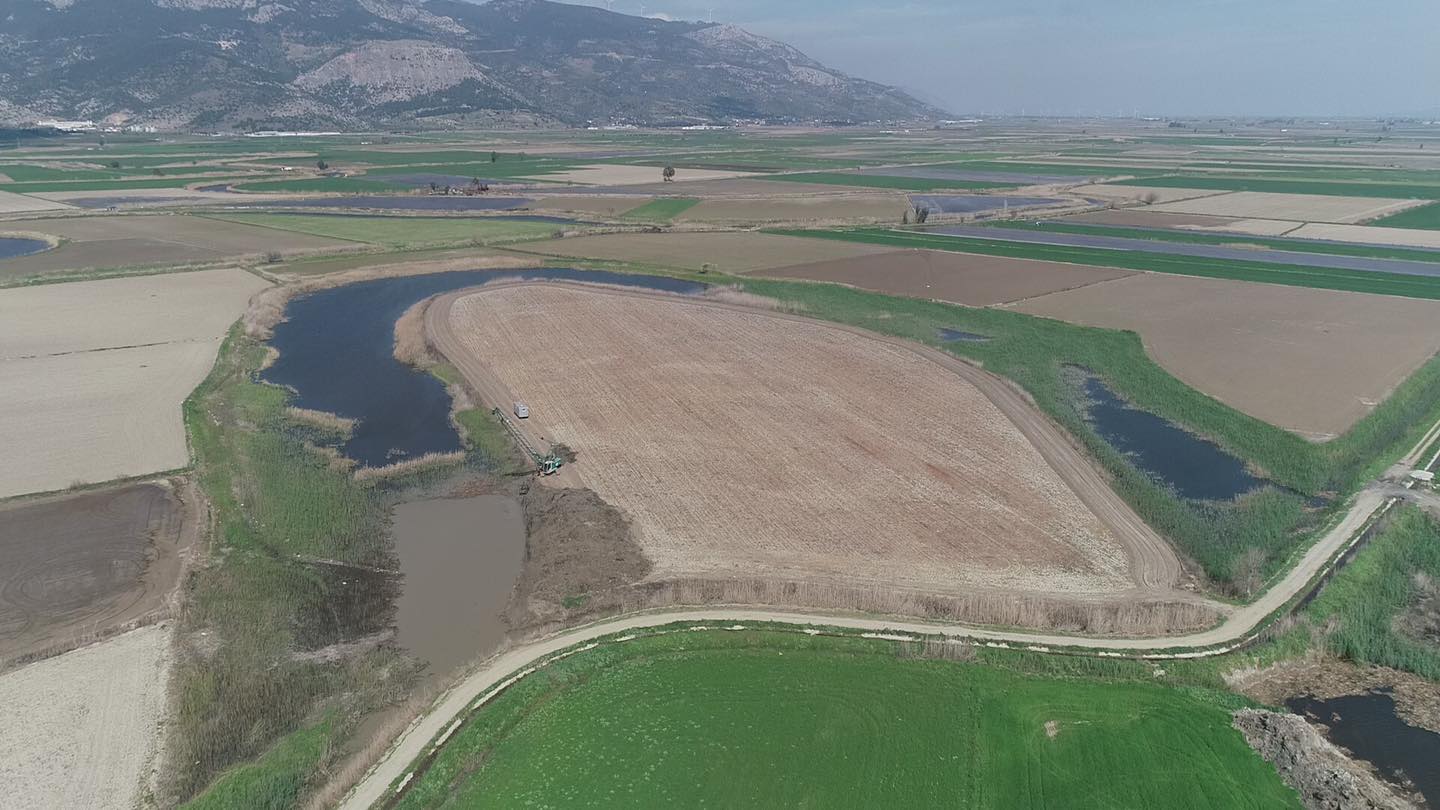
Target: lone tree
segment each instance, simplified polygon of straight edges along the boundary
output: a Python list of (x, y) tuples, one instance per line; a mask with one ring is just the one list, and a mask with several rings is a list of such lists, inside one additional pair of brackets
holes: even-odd
[(663, 168), (662, 177), (664, 182), (672, 182), (676, 174), (676, 169), (672, 166), (668, 165)]
[(329, 164), (325, 160), (321, 159), (316, 162), (317, 169), (321, 171), (325, 171), (329, 169)]
[(492, 151), (490, 158), (490, 162), (493, 164), (498, 162), (498, 152)]
[(930, 208), (923, 206), (917, 206), (914, 210), (914, 220), (915, 224), (925, 224), (927, 221), (930, 214)]

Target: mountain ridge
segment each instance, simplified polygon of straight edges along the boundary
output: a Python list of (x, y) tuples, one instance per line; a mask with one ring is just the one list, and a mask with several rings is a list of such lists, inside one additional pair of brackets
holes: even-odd
[(790, 46), (726, 24), (667, 21), (542, 0), (495, 0), (481, 5), (455, 0), (0, 0), (0, 123), (28, 123), (26, 115), (199, 130), (401, 127), (442, 129), (476, 125), (693, 124), (759, 121), (776, 123), (905, 121), (941, 117), (943, 112), (896, 89), (834, 71)]

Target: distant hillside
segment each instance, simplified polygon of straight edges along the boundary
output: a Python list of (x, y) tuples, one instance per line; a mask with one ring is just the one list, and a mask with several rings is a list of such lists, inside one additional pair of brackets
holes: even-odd
[(26, 123), (42, 116), (197, 129), (297, 129), (408, 126), (431, 128), (494, 124), (672, 124), (761, 120), (774, 122), (914, 120), (943, 114), (897, 89), (849, 77), (812, 60), (794, 48), (727, 25), (660, 21), (542, 0), (494, 0), (483, 5), (443, 0), (0, 0), (0, 123)]

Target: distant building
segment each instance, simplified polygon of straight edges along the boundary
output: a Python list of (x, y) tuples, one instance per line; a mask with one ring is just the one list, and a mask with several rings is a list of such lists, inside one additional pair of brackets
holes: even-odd
[(77, 120), (73, 121), (67, 121), (52, 119), (35, 121), (35, 126), (42, 128), (50, 128), (66, 132), (76, 132), (93, 131), (97, 129), (97, 124), (93, 121), (87, 120), (81, 121)]

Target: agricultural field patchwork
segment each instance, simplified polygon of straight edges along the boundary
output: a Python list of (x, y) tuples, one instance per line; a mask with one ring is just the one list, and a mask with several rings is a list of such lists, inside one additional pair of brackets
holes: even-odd
[(707, 199), (677, 217), (678, 221), (718, 223), (820, 222), (837, 220), (899, 222), (911, 205), (904, 195), (854, 195), (819, 195), (807, 197), (777, 197), (746, 199)]
[(398, 248), (471, 242), (481, 244), (513, 242), (550, 237), (565, 226), (551, 222), (475, 217), (436, 217), (287, 214), (245, 214), (223, 214), (224, 221), (273, 229), (279, 233), (292, 232), (323, 238), (346, 240), (352, 243), (366, 243)]
[(782, 236), (741, 233), (707, 233), (615, 234), (590, 236), (533, 244), (525, 247), (555, 256), (609, 260), (677, 267), (694, 270), (709, 268), (724, 273), (741, 273), (808, 262), (831, 260), (887, 252), (887, 248)]

